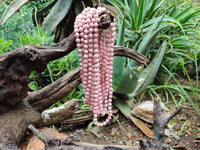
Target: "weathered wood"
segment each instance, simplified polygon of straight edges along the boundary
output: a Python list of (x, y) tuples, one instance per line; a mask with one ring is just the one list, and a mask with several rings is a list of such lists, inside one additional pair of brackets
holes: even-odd
[(73, 70), (62, 77), (51, 84), (37, 91), (29, 93), (29, 94), (24, 100), (25, 103), (30, 105), (36, 110), (40, 112), (48, 108), (59, 100), (71, 93), (71, 91), (79, 85), (81, 84), (80, 71), (80, 69), (78, 68), (74, 70)]
[(29, 125), (28, 127), (40, 140), (44, 142), (45, 146), (45, 150), (60, 150), (64, 149), (77, 150), (112, 150), (139, 150), (139, 147), (128, 146), (122, 145), (99, 145), (87, 143), (75, 142), (73, 142), (73, 139), (60, 139), (49, 137), (46, 136), (39, 132), (33, 125)]
[(0, 150), (3, 150), (12, 149), (16, 150), (19, 142), (24, 135), (25, 131), (26, 131), (29, 124), (33, 124), (35, 126), (40, 127), (45, 126), (49, 126), (53, 124), (57, 124), (64, 120), (72, 117), (79, 108), (80, 102), (76, 99), (72, 99), (72, 100), (66, 103), (61, 107), (65, 107), (63, 108), (55, 108), (54, 114), (52, 109), (51, 112), (52, 113), (45, 111), (41, 114), (33, 109), (29, 107), (26, 107), (22, 106), (19, 108), (15, 110), (9, 111), (8, 113), (2, 114), (0, 116), (0, 127), (1, 125), (0, 132)]
[(52, 46), (42, 46), (30, 45), (24, 46), (13, 51), (0, 55), (0, 113), (1, 113), (15, 109), (22, 104), (22, 100), (28, 95), (28, 84), (30, 81), (29, 76), (31, 71), (34, 70), (38, 72), (42, 72), (46, 67), (48, 62), (57, 59), (66, 55), (76, 48), (75, 38), (73, 34), (72, 33), (69, 37), (63, 40), (59, 43)]
[(165, 142), (164, 139), (165, 135), (164, 132), (168, 122), (181, 111), (182, 105), (179, 105), (173, 109), (173, 110), (169, 112), (165, 112), (163, 107), (161, 105), (159, 98), (156, 98), (154, 101), (154, 105), (153, 120), (153, 124), (154, 134), (152, 140), (152, 141), (147, 140), (143, 139), (140, 140), (140, 144), (141, 150), (168, 150), (169, 148)]
[(130, 58), (135, 60), (140, 63), (144, 64), (146, 66), (148, 65), (149, 61), (145, 56), (139, 53), (138, 52), (126, 47), (120, 46), (115, 46), (114, 49), (114, 56), (122, 56)]

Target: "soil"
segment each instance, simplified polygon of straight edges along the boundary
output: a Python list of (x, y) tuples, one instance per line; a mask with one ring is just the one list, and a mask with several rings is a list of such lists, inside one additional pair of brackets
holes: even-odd
[[(117, 120), (113, 118), (110, 124), (104, 127), (99, 128), (95, 127), (88, 127), (89, 122), (88, 121), (81, 125), (80, 124), (67, 127), (63, 128), (58, 128), (59, 131), (69, 136), (73, 137), (75, 141), (87, 142), (97, 144), (126, 145), (139, 147), (139, 139), (147, 138), (134, 124), (134, 123), (127, 119), (124, 115), (119, 112), (114, 114)], [(167, 131), (166, 136), (165, 140), (167, 144), (168, 144), (173, 148), (179, 150), (200, 150), (200, 118), (196, 111), (190, 103), (191, 102), (186, 102), (183, 106), (182, 112), (173, 119), (169, 125), (169, 129)], [(184, 83), (186, 85), (190, 83), (182, 77), (179, 81), (180, 83)], [(151, 100), (151, 96), (147, 95), (143, 97), (143, 101), (147, 100)], [(174, 107), (174, 102), (167, 105), (169, 109)], [(198, 104), (196, 105), (200, 110), (200, 103), (198, 98)], [(160, 91), (160, 95), (165, 103), (164, 97)], [(147, 124), (151, 129), (152, 126), (153, 125)], [(90, 131), (87, 130), (90, 129)]]

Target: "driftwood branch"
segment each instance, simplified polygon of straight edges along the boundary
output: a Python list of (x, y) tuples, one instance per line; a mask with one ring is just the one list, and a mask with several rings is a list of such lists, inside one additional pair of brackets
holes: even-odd
[[(79, 68), (73, 70), (62, 77), (53, 83), (37, 91), (29, 93), (28, 90), (28, 84), (31, 80), (29, 78), (30, 73), (33, 69), (38, 72), (42, 72), (50, 61), (60, 58), (68, 54), (73, 51), (76, 47), (74, 32), (60, 42), (54, 45), (50, 46), (43, 46), (29, 45), (21, 47), (13, 51), (0, 55), (0, 127), (0, 150), (17, 149), (17, 146), (20, 140), (23, 136), (29, 124), (32, 124), (37, 127), (48, 125), (52, 123), (59, 122), (74, 114), (72, 112), (78, 108), (74, 106), (76, 103), (72, 101), (72, 104), (68, 104), (68, 114), (61, 117), (53, 118), (49, 121), (44, 121), (40, 113), (56, 102), (60, 99), (66, 96), (76, 87), (81, 84), (80, 73)], [(133, 51), (133, 50), (121, 47), (115, 47), (114, 56), (123, 56), (131, 58), (136, 60), (145, 65), (148, 63), (148, 59), (144, 56)], [(101, 25), (105, 27), (105, 23)]]
[(73, 142), (73, 139), (68, 138), (66, 139), (60, 139), (56, 138), (48, 137), (39, 132), (33, 125), (29, 125), (28, 127), (40, 140), (44, 142), (45, 146), (45, 150), (59, 150), (63, 149), (78, 150), (111, 150), (140, 150), (138, 149), (140, 148), (136, 147), (121, 145), (98, 145), (87, 143), (85, 143)]
[(161, 105), (159, 98), (156, 98), (154, 101), (153, 123), (154, 133), (152, 140), (152, 141), (142, 139), (140, 142), (141, 150), (167, 150), (168, 148), (164, 140), (165, 135), (164, 132), (168, 122), (181, 111), (182, 105), (179, 105), (171, 111), (169, 112), (165, 112), (163, 107)]
[[(74, 70), (73, 70), (59, 79), (53, 83), (40, 90), (33, 92), (30, 93), (24, 100), (24, 101), (26, 104), (30, 104), (34, 109), (40, 112), (41, 112), (45, 109), (46, 109), (57, 101), (65, 96), (66, 96), (75, 88), (80, 84), (81, 84), (80, 71), (80, 69), (78, 68)], [(140, 54), (139, 54), (131, 49), (117, 46), (117, 47), (114, 48), (114, 55), (117, 56), (124, 56), (137, 60), (145, 65), (148, 63), (148, 59), (145, 59), (147, 58)]]

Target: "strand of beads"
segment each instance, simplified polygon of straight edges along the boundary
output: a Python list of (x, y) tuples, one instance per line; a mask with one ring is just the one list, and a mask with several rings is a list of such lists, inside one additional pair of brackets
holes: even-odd
[[(82, 13), (77, 16), (75, 22), (74, 28), (78, 51), (79, 63), (81, 71), (81, 76), (84, 90), (85, 100), (85, 104), (89, 104), (93, 113), (94, 120), (94, 124), (98, 126), (102, 126), (107, 124), (111, 118), (112, 114), (112, 96), (113, 92), (112, 85), (112, 67), (113, 53), (113, 49), (115, 34), (115, 22), (111, 23), (109, 27), (105, 30), (97, 28), (100, 21), (99, 16), (105, 12), (105, 8), (98, 7), (97, 9), (93, 8), (85, 8)], [(102, 122), (99, 122), (98, 119), (99, 116), (104, 116), (108, 111), (108, 116), (106, 120)]]

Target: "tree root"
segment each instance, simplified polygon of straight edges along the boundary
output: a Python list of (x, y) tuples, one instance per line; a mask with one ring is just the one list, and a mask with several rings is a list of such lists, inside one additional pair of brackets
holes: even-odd
[(160, 102), (159, 98), (156, 98), (154, 101), (154, 105), (153, 120), (153, 124), (154, 134), (152, 140), (152, 141), (142, 139), (140, 142), (141, 150), (167, 150), (168, 148), (164, 140), (165, 135), (164, 132), (168, 122), (181, 111), (182, 105), (179, 105), (171, 111), (169, 112), (164, 112)]

